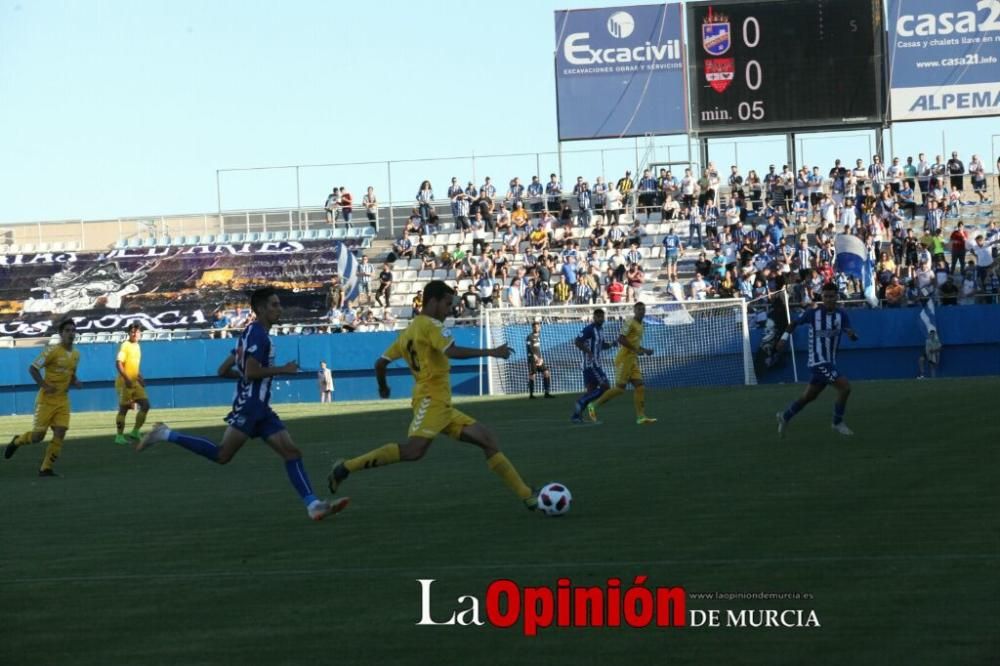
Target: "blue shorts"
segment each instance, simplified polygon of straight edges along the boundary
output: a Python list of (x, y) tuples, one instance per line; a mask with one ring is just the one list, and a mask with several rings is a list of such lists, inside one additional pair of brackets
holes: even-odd
[(283, 423), (274, 411), (268, 408), (254, 410), (248, 409), (237, 411), (231, 411), (224, 420), (230, 426), (242, 432), (251, 438), (257, 438), (266, 439), (271, 436), (286, 429)]
[(586, 386), (599, 386), (605, 384), (610, 384), (607, 376), (603, 369), (597, 366), (594, 366), (583, 370), (584, 382)]
[(823, 363), (810, 368), (811, 376), (809, 381), (810, 385), (825, 386), (833, 383), (841, 376), (836, 366), (831, 363)]

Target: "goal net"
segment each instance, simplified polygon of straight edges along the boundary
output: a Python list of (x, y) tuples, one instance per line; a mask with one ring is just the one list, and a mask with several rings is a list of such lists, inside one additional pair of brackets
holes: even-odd
[[(656, 388), (695, 386), (756, 384), (749, 335), (746, 305), (740, 298), (699, 302), (646, 303), (643, 346), (653, 350), (653, 355), (639, 357), (645, 385)], [(534, 321), (541, 321), (542, 358), (551, 375), (552, 392), (582, 392), (584, 388), (582, 372), (583, 353), (575, 346), (575, 339), (592, 319), (594, 310), (599, 307), (605, 311), (607, 319), (600, 333), (605, 341), (616, 344), (625, 322), (633, 316), (632, 303), (489, 309), (483, 313), (484, 345), (491, 347), (507, 344), (515, 351), (508, 360), (489, 358), (487, 378), (489, 395), (527, 393), (528, 369), (527, 339)], [(614, 386), (614, 359), (618, 345), (602, 354), (601, 365)], [(536, 388), (541, 389), (541, 376), (535, 376)]]

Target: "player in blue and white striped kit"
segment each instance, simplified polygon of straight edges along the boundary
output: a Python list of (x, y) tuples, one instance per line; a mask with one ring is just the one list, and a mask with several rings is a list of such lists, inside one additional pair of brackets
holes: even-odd
[(832, 384), (838, 393), (833, 412), (832, 429), (843, 435), (854, 434), (843, 421), (847, 402), (851, 390), (847, 378), (840, 373), (836, 366), (836, 356), (842, 334), (846, 333), (853, 342), (859, 339), (851, 327), (847, 312), (837, 305), (838, 293), (836, 285), (827, 282), (822, 289), (822, 306), (807, 311), (790, 324), (776, 346), (781, 350), (797, 326), (809, 326), (808, 357), (808, 366), (811, 372), (809, 383), (801, 397), (791, 403), (785, 411), (776, 413), (779, 436), (783, 436), (790, 420), (809, 403), (816, 399), (828, 384)]
[(301, 499), (311, 520), (319, 520), (343, 510), (349, 502), (349, 497), (331, 502), (320, 499), (314, 493), (302, 461), (302, 455), (282, 421), (270, 406), (272, 379), (280, 375), (296, 375), (299, 371), (298, 362), (292, 361), (278, 367), (268, 331), (280, 318), (282, 310), (279, 297), (273, 288), (265, 287), (253, 292), (249, 303), (257, 318), (241, 334), (237, 347), (219, 370), (220, 376), (234, 377), (238, 382), (232, 408), (225, 420), (228, 426), (219, 445), (202, 437), (170, 429), (165, 423), (157, 423), (135, 448), (141, 452), (161, 441), (168, 441), (219, 464), (228, 464), (248, 439), (261, 438), (284, 460), (288, 478)]
[[(572, 423), (584, 423), (583, 416), (584, 411), (591, 402), (599, 398), (603, 393), (609, 389), (609, 379), (600, 364), (601, 352), (615, 346), (602, 338), (601, 330), (605, 321), (605, 311), (599, 308), (594, 310), (593, 322), (587, 325), (575, 340), (575, 344), (583, 354), (582, 368), (586, 392), (576, 401), (571, 419)], [(588, 411), (588, 415), (593, 422), (593, 417)]]

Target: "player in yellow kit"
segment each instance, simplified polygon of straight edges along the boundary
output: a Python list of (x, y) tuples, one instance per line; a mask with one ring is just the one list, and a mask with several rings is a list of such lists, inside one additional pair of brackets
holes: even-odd
[(596, 408), (624, 392), (630, 382), (634, 388), (634, 401), (637, 424), (644, 425), (657, 422), (655, 418), (645, 416), (644, 387), (641, 369), (638, 362), (638, 355), (653, 355), (653, 350), (641, 346), (644, 330), (643, 321), (645, 314), (645, 304), (638, 301), (633, 308), (634, 318), (628, 321), (619, 336), (618, 343), (620, 347), (615, 360), (615, 374), (616, 386), (608, 390), (597, 400), (588, 405), (588, 414), (592, 421), (597, 421)]
[(50, 427), (54, 436), (46, 449), (39, 472), (39, 477), (56, 477), (53, 466), (61, 451), (70, 420), (70, 405), (68, 390), (70, 386), (80, 387), (75, 373), (79, 362), (79, 351), (73, 348), (76, 331), (75, 323), (71, 320), (63, 320), (58, 327), (60, 343), (46, 347), (29, 367), (29, 373), (40, 389), (36, 399), (34, 422), (31, 430), (13, 438), (4, 451), (4, 458), (10, 459), (21, 446), (42, 441)]
[[(137, 323), (131, 323), (128, 328), (128, 339), (121, 344), (116, 358), (116, 377), (115, 386), (118, 397), (118, 412), (116, 418), (117, 433), (115, 443), (121, 445), (130, 444), (129, 439), (136, 440), (140, 439), (140, 430), (146, 419), (150, 406), (145, 389), (145, 381), (140, 371), (141, 353), (139, 342), (141, 335), (141, 326)], [(126, 415), (135, 403), (138, 407), (133, 430), (128, 436), (124, 434)]]
[(405, 444), (389, 443), (353, 459), (336, 461), (328, 479), (330, 491), (335, 493), (350, 473), (403, 461), (416, 461), (422, 459), (436, 435), (443, 433), (454, 439), (476, 445), (483, 450), (489, 468), (531, 509), (537, 508), (536, 494), (524, 482), (512, 464), (500, 450), (494, 434), (482, 424), (451, 405), (450, 360), (483, 357), (508, 358), (513, 351), (506, 345), (488, 349), (458, 347), (443, 323), (455, 303), (457, 293), (442, 280), (428, 282), (423, 291), (423, 308), (374, 365), (381, 398), (389, 398), (390, 392), (386, 377), (387, 366), (393, 361), (401, 358), (408, 364), (415, 381), (412, 396), (413, 417)]

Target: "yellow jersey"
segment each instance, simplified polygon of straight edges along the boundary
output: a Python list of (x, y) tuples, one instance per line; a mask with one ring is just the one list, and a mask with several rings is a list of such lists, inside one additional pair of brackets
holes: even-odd
[(451, 399), (450, 376), (450, 361), (444, 352), (455, 342), (449, 330), (445, 329), (443, 323), (425, 315), (417, 315), (382, 356), (390, 362), (402, 357), (409, 367), (414, 378), (413, 400), (427, 398), (449, 404)]
[[(620, 334), (636, 349), (641, 346), (644, 330), (643, 324), (631, 318), (625, 325)], [(624, 346), (620, 346), (616, 356), (616, 363), (626, 359), (633, 359), (637, 358), (637, 354)]]
[[(122, 363), (125, 377), (132, 381), (136, 381), (138, 379), (140, 372), (141, 352), (139, 343), (133, 343), (127, 340), (122, 342), (115, 360)], [(116, 379), (116, 383), (123, 383), (122, 374), (117, 374)]]
[(40, 396), (49, 399), (65, 397), (78, 365), (79, 359), (79, 349), (68, 350), (61, 344), (56, 344), (45, 348), (31, 365), (41, 372), (45, 381), (56, 389), (55, 395), (40, 392)]

